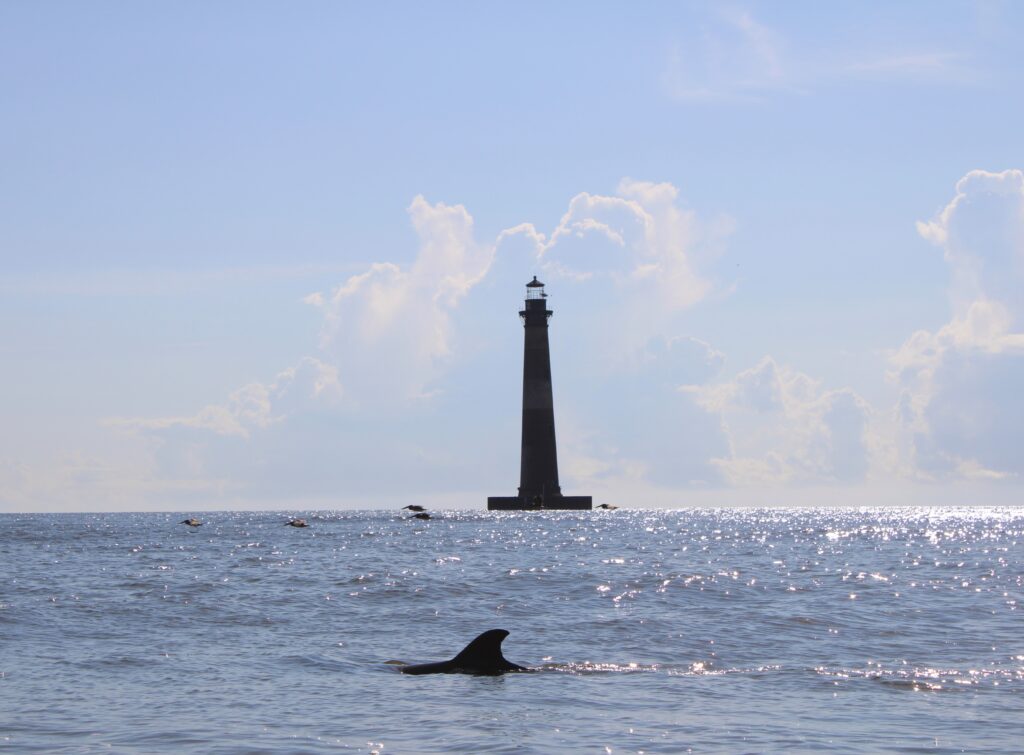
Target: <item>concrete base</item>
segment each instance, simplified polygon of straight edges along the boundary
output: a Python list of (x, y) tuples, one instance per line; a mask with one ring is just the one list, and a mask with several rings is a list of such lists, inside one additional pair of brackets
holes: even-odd
[(487, 504), (488, 510), (544, 511), (549, 510), (592, 510), (592, 496), (560, 496), (549, 498), (539, 507), (529, 501), (516, 497), (488, 497)]

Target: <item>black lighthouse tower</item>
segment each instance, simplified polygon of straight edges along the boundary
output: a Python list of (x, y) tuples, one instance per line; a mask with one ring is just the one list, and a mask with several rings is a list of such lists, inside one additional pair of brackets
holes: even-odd
[(548, 320), (553, 313), (547, 306), (543, 284), (535, 277), (527, 285), (525, 308), (519, 313), (524, 322), (524, 360), (520, 483), (517, 497), (488, 497), (488, 510), (592, 509), (591, 496), (563, 496), (559, 485), (553, 406), (552, 382), (548, 336)]

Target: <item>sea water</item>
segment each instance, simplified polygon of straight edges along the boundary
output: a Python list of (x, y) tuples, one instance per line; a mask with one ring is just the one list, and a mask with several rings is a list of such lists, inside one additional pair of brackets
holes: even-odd
[[(0, 751), (58, 753), (366, 753), (1007, 752), (1024, 750), (1024, 512), (978, 509), (821, 509), (524, 513), (438, 512), (431, 521), (409, 520), (399, 512), (307, 513), (308, 529), (287, 528), (280, 513), (0, 515)], [(401, 675), (389, 661), (424, 662), (449, 659), (479, 632), (506, 628), (505, 657), (539, 671), (495, 677)], [(194, 514), (206, 523), (195, 530), (178, 522)]]

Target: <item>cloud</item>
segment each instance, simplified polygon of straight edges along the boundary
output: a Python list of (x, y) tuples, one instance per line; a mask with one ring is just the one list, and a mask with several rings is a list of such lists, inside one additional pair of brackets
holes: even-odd
[[(612, 196), (583, 192), (572, 198), (558, 223), (546, 234), (526, 222), (504, 229), (489, 242), (475, 239), (473, 219), (465, 207), (414, 198), (407, 211), (417, 237), (416, 255), (407, 266), (380, 260), (328, 291), (312, 292), (303, 300), (322, 314), (318, 354), (278, 373), (270, 382), (253, 382), (188, 416), (110, 420), (108, 424), (144, 437), (152, 445), (155, 474), (202, 483), (231, 494), (328, 496), (333, 491), (379, 493), (382, 479), (390, 491), (491, 486), (516, 460), (522, 338), (515, 316), (526, 280), (538, 273), (552, 286), (558, 318), (573, 317), (572, 331), (553, 330), (553, 337), (568, 336), (555, 355), (561, 451), (564, 485), (572, 486), (643, 477), (660, 485), (718, 484), (719, 473), (707, 463), (706, 449), (726, 450), (718, 423), (682, 386), (698, 386), (718, 373), (725, 357), (701, 339), (678, 335), (681, 314), (706, 298), (714, 288), (705, 271), (720, 252), (732, 227), (729, 218), (702, 219), (681, 204), (678, 189), (670, 184), (623, 179)], [(655, 434), (649, 428), (666, 421), (671, 425)], [(514, 468), (507, 482), (514, 489)]]
[(263, 382), (250, 383), (190, 416), (121, 420), (110, 423), (144, 437), (153, 449), (153, 479), (187, 481), (191, 488), (254, 496), (329, 495), (336, 490), (373, 496), (386, 478), (390, 491), (480, 489), (507, 475), (514, 489), (521, 333), (514, 320), (522, 285), (535, 273), (545, 277), (557, 315), (552, 330), (563, 487), (583, 492), (640, 487), (648, 491), (851, 483), (903, 476), (931, 479), (997, 480), (1020, 475), (1023, 420), (1017, 393), (1024, 380), (1024, 337), (1019, 330), (1023, 182), (1020, 171), (972, 171), (959, 182), (953, 199), (918, 230), (941, 247), (959, 283), (952, 320), (937, 330), (916, 332), (889, 358), (890, 377), (901, 393), (893, 413), (878, 412), (851, 388), (833, 388), (770, 357), (723, 379), (725, 355), (701, 338), (682, 334), (686, 313), (715, 292), (711, 270), (733, 226), (729, 217), (703, 218), (683, 204), (673, 184), (623, 179), (612, 194), (579, 192), (547, 233), (524, 221), (480, 243), (467, 208), (415, 198), (407, 210), (418, 240), (415, 258), (405, 266), (379, 261), (327, 292), (312, 292), (305, 301), (322, 313), (319, 353)]
[(573, 197), (557, 225), (547, 234), (527, 222), (500, 234), (494, 268), (490, 276), (503, 285), (515, 286), (522, 278), (524, 260), (540, 267), (546, 283), (557, 284), (558, 304), (588, 315), (588, 332), (597, 335), (598, 342), (588, 344), (608, 362), (618, 362), (621, 367), (642, 357), (641, 353), (651, 337), (673, 337), (680, 326), (679, 315), (709, 297), (716, 287), (707, 273), (723, 249), (735, 223), (726, 214), (704, 219), (680, 202), (678, 188), (670, 184), (623, 179), (612, 196), (584, 192)]
[(392, 263), (377, 263), (361, 274), (352, 276), (329, 295), (318, 292), (308, 295), (305, 300), (325, 315), (319, 345), (337, 366), (349, 400), (364, 405), (379, 405), (428, 395), (432, 382), (438, 377), (442, 363), (452, 354), (453, 329), (450, 314), (488, 271), (494, 251), (493, 245), (479, 245), (473, 238), (473, 219), (462, 205), (431, 204), (418, 195), (407, 209), (420, 243), (415, 261), (406, 270)]
[[(866, 80), (887, 85), (903, 82), (914, 84), (971, 85), (983, 80), (984, 73), (962, 43), (953, 49), (945, 48), (898, 47), (880, 50), (868, 40), (857, 40), (849, 35), (845, 22), (836, 28), (832, 39), (824, 39), (820, 33), (813, 36), (785, 35), (778, 30), (777, 24), (766, 22), (746, 9), (713, 4), (708, 12), (697, 11), (696, 16), (677, 36), (665, 54), (666, 61), (661, 73), (661, 87), (669, 99), (689, 105), (739, 105), (760, 103), (780, 94), (808, 94), (813, 88)], [(851, 42), (859, 46), (850, 50)]]
[[(711, 285), (695, 271), (691, 257), (702, 232), (694, 212), (677, 207), (678, 191), (672, 184), (646, 182), (622, 179), (614, 197), (582, 193), (573, 198), (567, 211), (540, 252), (541, 261), (553, 275), (582, 279), (594, 276), (608, 277), (621, 286), (639, 287), (653, 292), (667, 310), (688, 308), (706, 297)], [(592, 235), (601, 235), (610, 243), (604, 247), (594, 247)]]
[(728, 452), (719, 417), (699, 404), (697, 394), (701, 385), (719, 373), (725, 356), (703, 340), (691, 336), (651, 337), (629, 370), (589, 371), (582, 376), (559, 412), (571, 420), (564, 440), (566, 467), (581, 489), (626, 488), (631, 485), (681, 490), (721, 486), (721, 472), (708, 462), (712, 456)]
[(300, 500), (372, 502), (387, 494), (445, 493), (515, 490), (522, 336), (516, 317), (524, 284), (534, 273), (545, 277), (556, 313), (551, 332), (563, 487), (569, 492), (642, 491), (655, 496), (727, 487), (787, 489), (907, 478), (998, 483), (1024, 473), (1024, 404), (1018, 396), (1024, 377), (1023, 289), (1024, 173), (975, 171), (958, 181), (953, 199), (917, 230), (941, 249), (953, 273), (953, 316), (946, 325), (912, 334), (889, 358), (889, 377), (900, 393), (892, 412), (876, 411), (852, 388), (830, 386), (769, 356), (747, 369), (722, 374), (727, 357), (710, 343), (687, 332), (691, 310), (715, 294), (714, 263), (733, 227), (728, 216), (705, 218), (686, 206), (674, 184), (623, 179), (612, 194), (582, 192), (571, 198), (559, 220), (546, 232), (525, 221), (478, 242), (468, 209), (415, 197), (407, 209), (417, 240), (414, 258), (404, 266), (383, 260), (304, 300), (321, 315), (319, 351), (263, 382), (254, 381), (189, 415), (109, 420), (135, 452), (130, 468), (87, 457), (68, 457), (49, 472), (11, 460), (0, 465), (7, 501), (74, 500), (74, 491), (109, 501), (235, 500), (267, 503)]
[(702, 339), (691, 336), (653, 337), (648, 343), (643, 362), (644, 368), (678, 390), (686, 390), (704, 383), (716, 375), (724, 364), (725, 356)]
[(954, 304), (961, 315), (966, 307), (979, 298), (1000, 300), (1017, 318), (1024, 314), (1024, 296), (1021, 292), (1021, 283), (1024, 278), (1024, 171), (1008, 170), (996, 173), (973, 169), (957, 182), (955, 197), (931, 220), (917, 223), (918, 232), (926, 239), (941, 247), (952, 271)]
[(874, 77), (888, 79), (894, 77), (917, 79), (932, 79), (969, 81), (974, 77), (965, 66), (968, 55), (956, 52), (931, 51), (927, 52), (905, 52), (887, 55), (864, 56), (861, 60), (847, 65), (844, 72), (861, 77)]
[(786, 87), (784, 56), (785, 43), (781, 34), (755, 19), (749, 11), (721, 7), (700, 26), (700, 34), (676, 45), (671, 51), (667, 67), (662, 77), (663, 85), (671, 98), (687, 102), (720, 101), (756, 101), (766, 91)]
[(646, 332), (636, 333), (639, 344), (651, 337), (666, 320), (706, 298), (714, 287), (699, 269), (717, 258), (734, 224), (725, 214), (703, 221), (694, 211), (680, 206), (678, 189), (670, 184), (623, 179), (612, 196), (583, 192), (573, 197), (557, 225), (547, 235), (527, 221), (501, 231), (491, 244), (474, 240), (472, 218), (464, 206), (431, 205), (422, 197), (416, 197), (408, 210), (419, 239), (418, 255), (408, 270), (383, 261), (352, 277), (327, 296), (319, 292), (308, 295), (305, 301), (325, 313), (321, 347), (335, 359), (348, 392), (359, 373), (372, 373), (371, 392), (379, 395), (387, 385), (380, 380), (387, 364), (422, 391), (453, 353), (458, 333), (451, 315), (486, 281), (490, 292), (516, 290), (538, 271), (550, 282), (568, 283), (558, 293), (568, 299), (572, 286), (585, 293), (579, 305), (586, 310), (646, 311)]
[(250, 383), (231, 393), (225, 403), (208, 405), (192, 416), (153, 418), (115, 418), (106, 421), (108, 425), (128, 430), (159, 431), (175, 428), (187, 428), (212, 432), (217, 435), (248, 438), (253, 431), (264, 428), (288, 416), (317, 407), (337, 406), (343, 395), (336, 368), (313, 357), (305, 357), (297, 366), (281, 371), (270, 384)]
[[(479, 339), (493, 342), (499, 333), (502, 352), (516, 354), (522, 349), (520, 329), (507, 327), (508, 310), (494, 308), (490, 301), (520, 288), (538, 270), (552, 295), (555, 387), (559, 409), (559, 443), (565, 489), (595, 490), (642, 480), (660, 486), (716, 485), (720, 476), (707, 462), (707, 452), (725, 448), (717, 421), (680, 387), (698, 385), (718, 373), (725, 356), (699, 338), (680, 334), (686, 312), (708, 298), (716, 288), (709, 273), (734, 226), (727, 216), (704, 218), (682, 204), (679, 190), (675, 185), (624, 178), (611, 195), (583, 192), (573, 197), (557, 223), (547, 233), (526, 222), (505, 230), (497, 237), (495, 260), (476, 296), (487, 297), (488, 302), (474, 301), (474, 327), (479, 328)], [(485, 311), (495, 313), (492, 319), (479, 317)]]
[(871, 408), (861, 397), (849, 389), (825, 390), (820, 383), (807, 375), (776, 363), (774, 359), (766, 356), (755, 366), (738, 374), (732, 380), (707, 386), (697, 392), (697, 400), (706, 410), (719, 416), (729, 441), (729, 453), (712, 461), (732, 485), (774, 485), (823, 481), (851, 483), (864, 480), (868, 474), (874, 442), (870, 436)]
[(901, 388), (899, 417), (915, 467), (926, 479), (962, 476), (995, 479), (1024, 474), (1024, 457), (1018, 452), (1024, 441), (1024, 404), (1020, 397), (1020, 386), (1024, 384), (1024, 333), (1011, 333), (1009, 309), (997, 302), (982, 300), (971, 304), (964, 318), (956, 318), (936, 332), (918, 331), (891, 357), (892, 378)]
[(1024, 408), (1019, 389), (1024, 383), (1024, 293), (1024, 173), (1016, 169), (996, 173), (974, 169), (957, 182), (955, 196), (932, 220), (918, 223), (919, 234), (942, 248), (952, 273), (953, 319), (935, 332), (916, 331), (890, 358), (890, 378), (902, 389), (897, 412), (903, 435), (902, 441), (918, 475), (933, 479), (965, 478), (995, 480), (1024, 474), (1024, 457), (1018, 452), (1024, 441)]

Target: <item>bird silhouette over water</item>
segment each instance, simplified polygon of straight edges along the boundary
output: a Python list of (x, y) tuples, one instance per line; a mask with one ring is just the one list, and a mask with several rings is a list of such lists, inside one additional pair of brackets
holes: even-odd
[(305, 519), (297, 518), (293, 518), (283, 524), (286, 526), (290, 526), (300, 528), (308, 527), (309, 526)]
[(423, 512), (419, 512), (421, 513), (416, 513), (406, 519), (408, 519), (431, 520), (431, 514)]
[(620, 507), (605, 503), (600, 505), (596, 508), (607, 510), (615, 510)]
[(202, 526), (203, 522), (195, 518), (189, 518), (179, 523), (185, 524), (191, 527), (197, 527)]
[(408, 510), (414, 512), (425, 512), (426, 510), (424, 506), (420, 505), (413, 504), (411, 505), (407, 505), (403, 507), (402, 506), (403, 510)]

